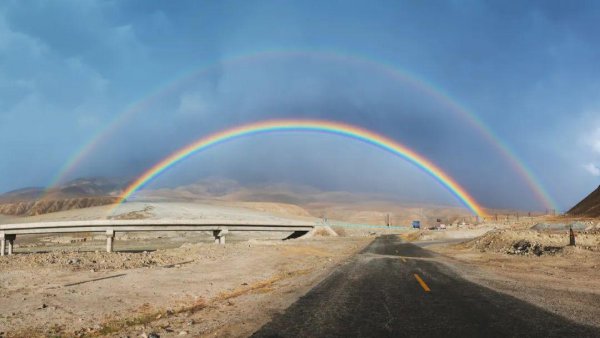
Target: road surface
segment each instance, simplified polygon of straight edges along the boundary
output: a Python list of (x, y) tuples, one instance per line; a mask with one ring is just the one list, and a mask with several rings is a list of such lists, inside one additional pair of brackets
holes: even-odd
[(378, 238), (360, 254), (339, 268), (307, 294), (255, 333), (255, 337), (481, 337), (600, 337), (600, 329), (575, 323), (515, 298), (469, 282), (436, 261), (434, 253), (413, 244), (404, 243), (395, 236), (384, 236)]

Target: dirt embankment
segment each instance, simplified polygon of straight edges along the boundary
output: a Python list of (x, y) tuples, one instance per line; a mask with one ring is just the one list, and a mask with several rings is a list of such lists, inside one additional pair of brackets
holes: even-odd
[(569, 254), (576, 250), (581, 250), (595, 252), (600, 252), (600, 229), (593, 228), (589, 230), (577, 232), (576, 237), (576, 248), (569, 247), (569, 237), (567, 232), (550, 232), (530, 230), (512, 230), (508, 229), (491, 231), (484, 235), (467, 242), (457, 245), (457, 247), (461, 247), (482, 252), (489, 252), (522, 255), (534, 255), (539, 256), (547, 254)]
[(106, 205), (115, 203), (117, 201), (117, 197), (83, 197), (79, 198), (75, 198), (52, 200), (45, 200), (29, 201), (15, 202), (0, 204), (0, 214), (16, 216), (34, 216), (49, 213), (63, 211)]

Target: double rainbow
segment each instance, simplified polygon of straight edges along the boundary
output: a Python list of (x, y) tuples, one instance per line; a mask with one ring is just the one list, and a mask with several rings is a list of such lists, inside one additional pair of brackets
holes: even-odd
[(108, 124), (99, 130), (71, 156), (67, 160), (47, 186), (48, 191), (73, 175), (76, 170), (99, 146), (113, 135), (118, 129), (123, 127), (131, 118), (140, 112), (150, 108), (157, 102), (168, 96), (172, 95), (194, 81), (223, 66), (243, 65), (255, 62), (283, 58), (298, 57), (347, 64), (353, 67), (367, 67), (375, 73), (387, 76), (396, 81), (410, 85), (444, 106), (449, 111), (453, 112), (476, 130), (487, 140), (521, 177), (544, 207), (548, 209), (558, 209), (557, 204), (534, 173), (509, 145), (504, 141), (486, 124), (475, 114), (460, 104), (440, 87), (428, 82), (416, 74), (410, 73), (384, 61), (374, 59), (370, 56), (354, 55), (339, 51), (273, 50), (256, 51), (234, 56), (208, 64), (200, 69), (192, 71), (187, 75), (173, 81), (128, 107), (125, 111), (120, 113)]
[(410, 162), (436, 180), (458, 199), (463, 205), (479, 216), (484, 217), (485, 213), (483, 209), (469, 193), (447, 174), (423, 156), (401, 144), (391, 139), (368, 130), (352, 125), (335, 122), (319, 120), (269, 120), (265, 121), (247, 124), (232, 128), (203, 137), (173, 153), (146, 171), (124, 190), (117, 202), (117, 206), (125, 201), (129, 197), (166, 171), (189, 157), (210, 147), (242, 137), (277, 132), (316, 132), (336, 135), (360, 141), (376, 147), (400, 157)]

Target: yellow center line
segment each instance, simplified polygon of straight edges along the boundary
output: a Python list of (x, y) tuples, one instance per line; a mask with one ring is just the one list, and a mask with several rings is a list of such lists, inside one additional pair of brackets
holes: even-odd
[(431, 291), (427, 284), (421, 278), (418, 274), (414, 274), (415, 277), (418, 282), (424, 290), (425, 292), (429, 292)]

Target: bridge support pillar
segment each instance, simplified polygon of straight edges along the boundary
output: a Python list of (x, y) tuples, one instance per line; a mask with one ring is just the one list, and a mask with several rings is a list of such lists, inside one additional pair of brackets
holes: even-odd
[(5, 236), (4, 232), (1, 232), (0, 235), (0, 256), (4, 256), (5, 254), (6, 239)]
[(16, 234), (11, 234), (13, 235), (5, 235), (6, 239), (8, 243), (7, 248), (7, 253), (8, 255), (12, 255), (13, 254), (14, 242), (16, 238)]
[(4, 256), (5, 254), (12, 255), (13, 253), (14, 241), (16, 238), (16, 234), (6, 234), (3, 232), (1, 233), (0, 234), (0, 256)]
[(227, 229), (223, 229), (221, 230), (215, 230), (213, 231), (213, 235), (215, 239), (215, 244), (225, 244), (225, 236), (228, 232), (228, 230)]
[(107, 241), (106, 246), (106, 250), (107, 252), (111, 252), (113, 251), (114, 233), (115, 235), (114, 230), (110, 229), (111, 230), (106, 230), (106, 237)]

